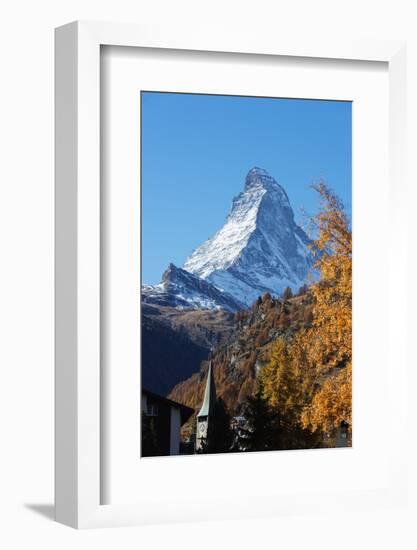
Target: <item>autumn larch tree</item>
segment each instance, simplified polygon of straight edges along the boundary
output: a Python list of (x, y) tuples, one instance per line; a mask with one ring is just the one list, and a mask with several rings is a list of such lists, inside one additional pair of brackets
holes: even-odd
[(312, 325), (300, 340), (300, 345), (305, 346), (307, 360), (314, 372), (318, 388), (313, 395), (311, 404), (306, 407), (302, 417), (303, 425), (314, 431), (320, 430), (329, 437), (333, 437), (341, 425), (348, 425), (348, 434), (351, 435), (352, 421), (352, 266), (352, 237), (348, 219), (342, 204), (335, 194), (322, 182), (312, 187), (319, 193), (321, 201), (321, 210), (314, 219), (318, 232), (314, 245), (316, 256), (315, 268), (320, 272), (320, 280), (310, 287), (314, 300)]

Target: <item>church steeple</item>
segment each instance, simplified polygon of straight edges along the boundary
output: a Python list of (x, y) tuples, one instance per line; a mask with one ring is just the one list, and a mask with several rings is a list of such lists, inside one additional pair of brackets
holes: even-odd
[(203, 403), (197, 417), (196, 451), (200, 451), (209, 444), (209, 438), (211, 423), (214, 417), (216, 402), (216, 391), (213, 370), (211, 361), (210, 361), (208, 370), (203, 402)]
[(198, 414), (198, 417), (204, 416), (208, 416), (214, 413), (214, 408), (216, 400), (216, 392), (213, 371), (212, 367), (212, 363), (210, 360), (208, 371), (205, 390), (203, 403), (201, 408)]

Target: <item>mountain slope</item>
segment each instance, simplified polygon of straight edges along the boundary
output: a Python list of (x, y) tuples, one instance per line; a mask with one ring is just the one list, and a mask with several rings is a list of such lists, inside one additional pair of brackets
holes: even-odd
[(309, 239), (303, 230), (295, 223), (294, 214), (285, 191), (264, 169), (254, 168), (247, 175), (244, 189), (233, 201), (231, 210), (223, 227), (212, 237), (195, 250), (186, 261), (183, 266), (185, 270), (211, 283), (216, 287), (248, 306), (254, 302), (258, 296), (268, 292), (275, 295), (279, 294), (288, 286), (295, 290), (305, 283), (311, 264), (309, 245)]
[[(308, 293), (285, 300), (273, 299), (269, 294), (257, 300), (250, 309), (236, 313), (235, 318), (235, 330), (228, 339), (219, 345), (213, 350), (210, 358), (213, 364), (217, 395), (224, 400), (227, 407), (232, 414), (238, 414), (240, 404), (254, 393), (258, 373), (262, 367), (269, 359), (271, 346), (277, 337), (289, 338), (293, 333), (302, 327), (310, 326), (312, 318), (312, 297)], [(200, 371), (193, 374), (190, 378), (179, 383), (171, 390), (169, 397), (174, 400), (197, 409), (201, 405), (204, 389), (207, 363), (203, 362)]]
[(163, 275), (161, 283), (153, 286), (145, 285), (142, 288), (142, 303), (174, 307), (181, 309), (189, 308), (194, 309), (221, 309), (226, 311), (233, 312), (243, 308), (243, 304), (239, 301), (216, 287), (209, 282), (182, 269), (177, 267), (171, 263)]
[(201, 361), (207, 358), (211, 348), (215, 345), (221, 344), (229, 339), (235, 328), (234, 316), (230, 313), (224, 311), (210, 310), (181, 310), (171, 307), (142, 304), (142, 383), (145, 388), (161, 395), (165, 395), (179, 382), (187, 378), (199, 370)]

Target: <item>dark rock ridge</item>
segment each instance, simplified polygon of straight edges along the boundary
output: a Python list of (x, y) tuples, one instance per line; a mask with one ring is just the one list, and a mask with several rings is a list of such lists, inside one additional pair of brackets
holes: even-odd
[(236, 299), (216, 287), (209, 282), (182, 269), (170, 263), (167, 269), (163, 274), (161, 283), (153, 286), (145, 285), (142, 288), (142, 303), (181, 308), (202, 309), (222, 309), (231, 312), (241, 309), (245, 306)]

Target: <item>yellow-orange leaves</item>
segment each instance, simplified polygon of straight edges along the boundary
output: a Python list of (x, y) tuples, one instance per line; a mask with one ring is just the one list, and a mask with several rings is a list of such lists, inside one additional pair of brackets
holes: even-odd
[(316, 255), (315, 268), (319, 274), (319, 280), (311, 286), (309, 291), (313, 297), (312, 321), (306, 327), (297, 331), (289, 341), (278, 339), (273, 347), (269, 363), (264, 367), (261, 377), (264, 397), (283, 414), (290, 412), (294, 415), (298, 424), (314, 432), (319, 431), (331, 438), (342, 423), (347, 423), (351, 431), (352, 350), (352, 239), (348, 219), (339, 200), (324, 184), (314, 185), (321, 198), (321, 208), (319, 214), (312, 219), (318, 233), (312, 247)]

